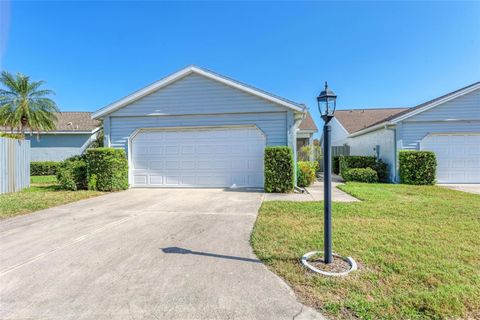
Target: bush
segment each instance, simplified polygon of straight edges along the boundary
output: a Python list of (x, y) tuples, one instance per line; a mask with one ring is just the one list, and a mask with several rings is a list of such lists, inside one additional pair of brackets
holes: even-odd
[(373, 156), (340, 156), (339, 161), (339, 170), (343, 178), (343, 172), (349, 169), (354, 168), (368, 168), (368, 167), (373, 169), (376, 163), (376, 158)]
[(86, 165), (85, 161), (81, 160), (66, 160), (58, 166), (56, 175), (58, 183), (62, 189), (73, 190), (87, 189), (87, 182)]
[(380, 159), (379, 159), (372, 168), (373, 169), (376, 171), (378, 178), (379, 181), (382, 182), (387, 182), (389, 181), (388, 172), (388, 167), (386, 163), (385, 163)]
[(316, 179), (316, 171), (318, 167), (318, 163), (313, 161), (300, 161), (298, 162), (297, 163), (297, 185), (300, 187), (307, 187), (311, 185)]
[(57, 167), (62, 163), (60, 162), (49, 161), (45, 161), (43, 162), (31, 162), (30, 165), (30, 175), (33, 176), (55, 175), (57, 171)]
[(9, 138), (14, 139), (23, 140), (26, 138), (20, 133), (12, 133), (0, 132), (0, 137)]
[(276, 147), (269, 147), (265, 148), (264, 165), (264, 177), (265, 175), (264, 190), (267, 192), (289, 192), (293, 190), (294, 186), (294, 163), (292, 150), (288, 147), (284, 146), (278, 146)]
[(89, 189), (103, 191), (113, 191), (124, 190), (128, 188), (128, 162), (126, 157), (125, 150), (121, 149), (107, 148), (91, 148), (86, 150), (87, 176), (87, 182)]
[(355, 181), (360, 182), (373, 183), (378, 182), (378, 176), (376, 171), (371, 168), (353, 168), (346, 170), (342, 175), (342, 177), (347, 181)]
[(300, 148), (301, 149), (297, 151), (297, 160), (300, 161), (321, 161), (322, 159), (322, 154), (321, 147), (318, 145), (308, 145)]
[(334, 156), (332, 159), (332, 165), (333, 173), (338, 175), (340, 172), (340, 156)]
[(388, 169), (387, 164), (382, 161), (381, 159), (377, 160), (374, 156), (340, 156), (339, 161), (339, 170), (342, 178), (348, 181), (346, 177), (344, 176), (347, 171), (354, 168), (370, 168), (374, 170), (377, 174), (377, 180), (384, 182), (388, 182)]
[(404, 151), (399, 151), (399, 170), (401, 183), (419, 185), (431, 185), (435, 183), (436, 171), (436, 167), (437, 165), (435, 153), (430, 151)]

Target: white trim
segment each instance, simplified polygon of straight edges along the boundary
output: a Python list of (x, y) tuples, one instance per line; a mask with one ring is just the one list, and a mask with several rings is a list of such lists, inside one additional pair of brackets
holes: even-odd
[(318, 132), (318, 130), (307, 130), (297, 129), (297, 134), (313, 134)]
[(98, 119), (131, 103), (180, 79), (190, 74), (195, 73), (237, 89), (251, 94), (258, 97), (283, 106), (298, 112), (304, 112), (304, 109), (298, 105), (281, 99), (272, 95), (247, 86), (221, 76), (194, 66), (189, 66), (168, 76), (152, 84), (129, 95), (124, 98), (101, 109), (92, 114), (92, 119)]
[(376, 131), (382, 129), (386, 129), (392, 124), (389, 122), (384, 122), (374, 126), (366, 128), (351, 134), (346, 137), (350, 138), (355, 137), (361, 135), (374, 131)]
[(141, 132), (156, 131), (187, 131), (204, 130), (227, 129), (253, 128), (258, 130), (265, 139), (265, 146), (267, 146), (267, 137), (264, 131), (255, 125), (219, 125), (217, 126), (189, 126), (165, 127), (143, 128), (139, 128), (133, 131), (131, 135), (128, 137), (127, 144), (127, 150), (128, 172), (128, 176), (129, 188), (131, 188), (133, 184), (133, 180), (131, 174), (132, 150), (131, 146), (134, 138)]
[[(52, 134), (92, 134), (99, 130), (97, 129), (98, 130), (90, 131), (56, 131), (44, 132), (40, 132), (37, 134), (43, 135)], [(36, 135), (37, 133), (38, 132), (33, 132), (31, 135)], [(26, 135), (30, 135), (30, 133), (29, 131)]]
[(400, 121), (402, 121), (408, 118), (423, 112), (433, 108), (449, 101), (474, 91), (478, 89), (480, 89), (480, 83), (477, 84), (456, 93), (448, 96), (442, 99), (435, 101), (420, 108), (414, 110), (391, 120), (390, 122), (394, 124)]

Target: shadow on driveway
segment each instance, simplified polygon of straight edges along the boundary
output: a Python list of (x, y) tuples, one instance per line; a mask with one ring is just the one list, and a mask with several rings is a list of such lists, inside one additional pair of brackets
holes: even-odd
[(162, 251), (167, 254), (188, 254), (204, 256), (219, 258), (223, 259), (236, 260), (247, 262), (257, 263), (261, 263), (261, 261), (257, 259), (253, 259), (249, 258), (233, 256), (211, 253), (195, 251), (178, 247), (168, 247), (164, 248), (161, 248)]

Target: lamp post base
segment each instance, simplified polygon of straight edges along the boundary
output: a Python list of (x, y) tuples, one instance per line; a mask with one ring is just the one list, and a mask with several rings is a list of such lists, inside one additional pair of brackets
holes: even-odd
[(308, 269), (313, 272), (326, 276), (339, 277), (348, 275), (351, 272), (357, 270), (357, 265), (353, 258), (349, 257), (344, 257), (334, 253), (332, 254), (334, 258), (341, 259), (349, 265), (349, 269), (344, 271), (330, 271), (322, 270), (312, 265), (308, 260), (308, 259), (317, 254), (322, 253), (319, 251), (313, 251), (307, 253), (303, 255), (301, 259), (301, 263)]

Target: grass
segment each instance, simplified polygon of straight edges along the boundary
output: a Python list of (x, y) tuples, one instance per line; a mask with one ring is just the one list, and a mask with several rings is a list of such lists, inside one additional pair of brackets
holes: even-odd
[(344, 278), (327, 278), (307, 272), (299, 263), (299, 258), (306, 252), (323, 248), (323, 202), (263, 202), (252, 236), (252, 245), (258, 257), (292, 286), (303, 301), (335, 319), (437, 319), (480, 318), (480, 196), (433, 186), (419, 186), (349, 183), (341, 189), (365, 201), (354, 203), (333, 203), (333, 240), (334, 252), (351, 256), (359, 263), (360, 270)]
[(0, 219), (28, 213), (88, 198), (104, 194), (103, 192), (93, 191), (88, 190), (70, 191), (60, 189), (57, 183), (55, 176), (31, 176), (31, 187), (19, 192), (0, 195)]

